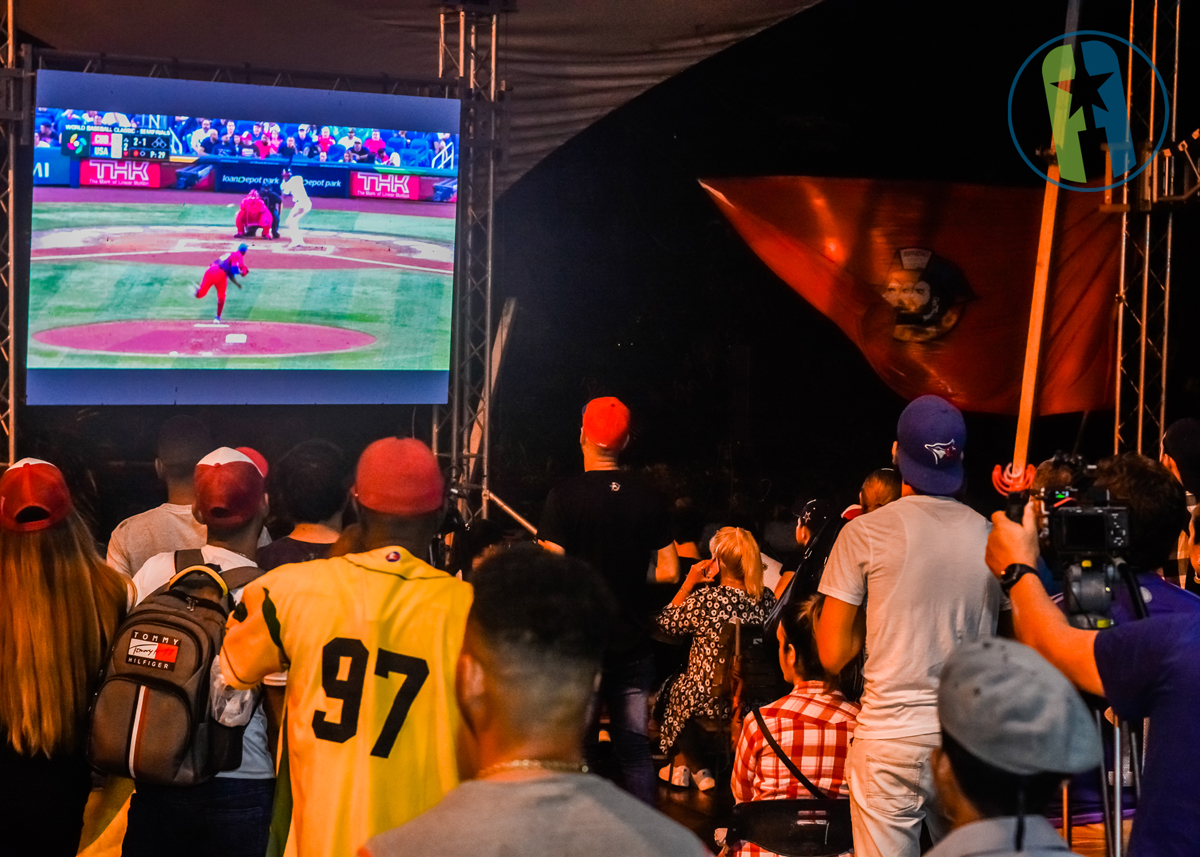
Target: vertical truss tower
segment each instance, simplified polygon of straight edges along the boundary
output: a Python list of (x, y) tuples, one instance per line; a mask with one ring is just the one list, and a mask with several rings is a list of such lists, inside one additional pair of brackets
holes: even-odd
[(6, 446), (6, 463), (11, 464), (16, 458), (16, 421), (15, 417), (17, 393), (15, 341), (13, 331), (15, 318), (16, 254), (15, 240), (16, 232), (16, 167), (18, 146), (32, 142), (22, 138), (30, 132), (25, 113), (29, 101), (30, 85), (26, 56), (18, 58), (13, 0), (7, 0), (0, 23), (3, 39), (0, 49), (0, 82), (3, 88), (0, 97), (0, 355), (4, 362), (4, 374), (0, 382), (0, 425)]
[[(1174, 209), (1185, 198), (1181, 193), (1187, 164), (1161, 152), (1139, 176), (1121, 187), (1122, 234), (1118, 310), (1114, 451), (1140, 451), (1155, 458), (1160, 455), (1166, 416), (1169, 310)], [(1180, 0), (1131, 0), (1128, 37), (1156, 66), (1166, 85), (1168, 104), (1155, 74), (1129, 49), (1125, 90), (1131, 131), (1142, 162), (1157, 142), (1156, 127), (1161, 129), (1164, 110), (1169, 110), (1167, 141), (1177, 140), (1175, 112), (1179, 56)]]
[(446, 5), (440, 13), (438, 77), (457, 88), (462, 105), (459, 217), (456, 248), (456, 295), (453, 364), (448, 409), (433, 409), (433, 451), (449, 458), (459, 490), (459, 510), (467, 524), (479, 514), (487, 518), (489, 503), (489, 410), (494, 376), (492, 363), (493, 337), (492, 304), (496, 183), (501, 148), (504, 86), (497, 76), (499, 20), (508, 4), (496, 1)]

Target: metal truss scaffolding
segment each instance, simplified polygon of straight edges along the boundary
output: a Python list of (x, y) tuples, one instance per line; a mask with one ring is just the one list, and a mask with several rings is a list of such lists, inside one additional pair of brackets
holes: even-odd
[(454, 324), (454, 352), (448, 412), (435, 407), (433, 418), (434, 451), (450, 459), (455, 480), (460, 487), (459, 510), (467, 524), (477, 515), (487, 517), (493, 498), (489, 491), (490, 402), (494, 381), (492, 295), (493, 288), (495, 184), (501, 150), (504, 86), (497, 76), (498, 26), (504, 3), (467, 3), (444, 7), (440, 15), (438, 76), (458, 91), (462, 104), (460, 147), (459, 217), (456, 248), (456, 300)]
[(15, 251), (16, 225), (16, 167), (19, 144), (29, 145), (32, 141), (22, 138), (30, 133), (25, 113), (29, 102), (30, 80), (28, 72), (28, 53), (18, 58), (13, 0), (8, 0), (0, 21), (4, 42), (0, 50), (0, 79), (4, 85), (0, 97), (0, 293), (0, 354), (5, 364), (3, 377), (0, 381), (0, 428), (5, 436), (8, 465), (16, 459), (16, 403), (17, 399), (15, 339), (14, 335), (17, 255)]
[[(1139, 176), (1121, 187), (1122, 234), (1118, 310), (1114, 451), (1140, 451), (1157, 459), (1160, 454), (1166, 417), (1169, 311), (1174, 209), (1180, 200), (1180, 187), (1186, 178), (1179, 158), (1160, 153)], [(1146, 54), (1162, 76), (1170, 103), (1166, 104), (1155, 74), (1129, 49), (1126, 91), (1130, 128), (1143, 163), (1157, 141), (1156, 126), (1161, 131), (1163, 109), (1169, 109), (1168, 140), (1176, 140), (1176, 98), (1179, 55), (1179, 26), (1180, 0), (1131, 0), (1128, 39)]]

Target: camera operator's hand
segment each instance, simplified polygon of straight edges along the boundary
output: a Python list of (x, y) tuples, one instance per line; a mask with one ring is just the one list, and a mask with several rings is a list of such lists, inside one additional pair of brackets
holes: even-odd
[(985, 560), (994, 575), (1000, 577), (1008, 566), (1015, 563), (1035, 567), (1039, 554), (1038, 533), (1032, 500), (1025, 505), (1022, 524), (1018, 524), (1010, 520), (1003, 510), (992, 515), (993, 527), (988, 539)]

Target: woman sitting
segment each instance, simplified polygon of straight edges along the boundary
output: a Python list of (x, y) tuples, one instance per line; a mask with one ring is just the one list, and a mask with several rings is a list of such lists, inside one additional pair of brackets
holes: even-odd
[(131, 597), (130, 582), (100, 560), (92, 536), (74, 507), (60, 470), (45, 461), (23, 458), (0, 476), (0, 664), (0, 782), (5, 783), (0, 809), (5, 854), (74, 855), (79, 845), (85, 804), (91, 787), (90, 769), (84, 755), (87, 713), (97, 674)]
[[(830, 797), (850, 795), (845, 775), (846, 754), (855, 729), (860, 706), (846, 699), (835, 677), (827, 676), (820, 662), (813, 632), (824, 596), (814, 595), (802, 602), (786, 606), (777, 632), (780, 664), (785, 678), (794, 684), (792, 693), (760, 709), (764, 724), (783, 751), (813, 785)], [(811, 798), (811, 793), (800, 783), (770, 747), (752, 713), (746, 716), (737, 749), (732, 778), (732, 791), (737, 802)], [(771, 855), (753, 843), (729, 843), (730, 855)]]
[(726, 527), (718, 531), (709, 543), (712, 559), (699, 561), (692, 566), (678, 593), (657, 619), (660, 628), (670, 635), (693, 635), (686, 671), (670, 687), (661, 734), (661, 746), (664, 752), (675, 750), (675, 771), (668, 765), (660, 771), (660, 778), (678, 786), (687, 786), (692, 780), (702, 792), (715, 788), (715, 778), (702, 762), (700, 729), (693, 720), (698, 716), (727, 721), (731, 716), (731, 701), (727, 696), (715, 695), (712, 688), (722, 626), (736, 618), (744, 624), (763, 624), (774, 603), (774, 595), (763, 587), (763, 567), (758, 544), (748, 530)]

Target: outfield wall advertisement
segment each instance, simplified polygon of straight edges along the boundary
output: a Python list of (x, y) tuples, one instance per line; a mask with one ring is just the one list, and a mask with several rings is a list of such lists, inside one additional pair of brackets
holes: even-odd
[(45, 71), (38, 74), (28, 311), (26, 317), (26, 391), (28, 404), (281, 403), (429, 403), (446, 401), (450, 364), (458, 162), (459, 103), (448, 100)]

